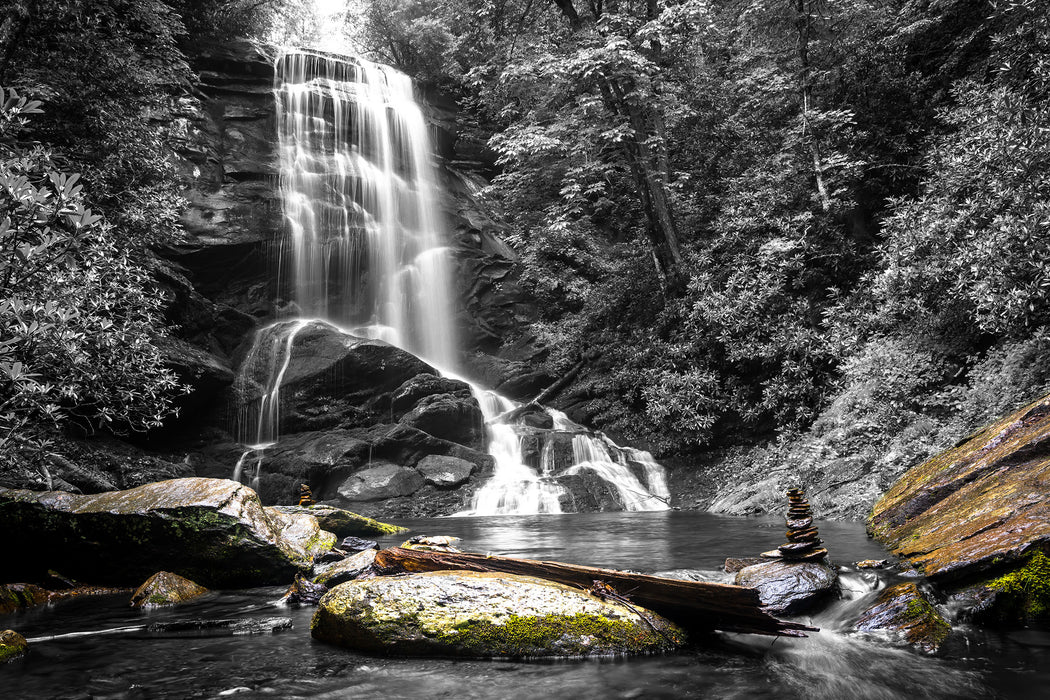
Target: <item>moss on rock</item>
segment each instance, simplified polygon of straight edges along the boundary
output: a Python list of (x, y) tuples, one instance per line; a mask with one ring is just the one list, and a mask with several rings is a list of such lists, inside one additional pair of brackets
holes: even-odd
[(496, 657), (518, 658), (604, 656), (662, 652), (684, 644), (685, 632), (652, 612), (603, 601), (580, 590), (543, 580), (505, 574), (442, 571), (398, 577), (383, 577), (340, 584), (323, 597), (312, 621), (312, 635), (319, 640), (363, 651), (415, 656)]
[(12, 630), (6, 630), (0, 633), (0, 663), (2, 663), (16, 659), (24, 655), (28, 650), (28, 644), (25, 638), (20, 634)]
[(1007, 573), (988, 582), (987, 587), (1000, 594), (996, 604), (1000, 618), (1005, 617), (1012, 618), (1020, 622), (1032, 622), (1050, 617), (1050, 559), (1041, 551), (1036, 551), (1028, 556), (1022, 565)]

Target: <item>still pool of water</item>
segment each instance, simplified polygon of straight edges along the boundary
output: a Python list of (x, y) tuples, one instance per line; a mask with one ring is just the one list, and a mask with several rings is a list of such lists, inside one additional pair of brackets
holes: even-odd
[[(627, 659), (545, 662), (423, 660), (371, 657), (317, 643), (308, 636), (311, 610), (275, 606), (281, 587), (212, 593), (200, 601), (174, 609), (145, 612), (130, 610), (126, 596), (75, 600), (0, 617), (0, 629), (14, 628), (32, 640), (32, 654), (0, 668), (0, 698), (375, 698), (554, 699), (673, 698), (946, 698), (1042, 698), (1050, 687), (1050, 635), (1029, 630), (1008, 635), (961, 628), (940, 656), (932, 659), (892, 645), (889, 640), (847, 632), (850, 620), (886, 581), (854, 572), (842, 577), (849, 592), (831, 608), (807, 620), (823, 629), (805, 640), (719, 634), (695, 648), (675, 655)], [(456, 535), (466, 550), (654, 572), (670, 572), (726, 580), (717, 570), (726, 556), (748, 556), (781, 543), (782, 520), (723, 517), (691, 512), (659, 512), (468, 518), (404, 521), (417, 534)], [(140, 627), (151, 622), (206, 617), (266, 617), (291, 616), (294, 628), (273, 634), (229, 637), (159, 637), (145, 634)], [(834, 560), (842, 564), (886, 555), (855, 523), (819, 522), (821, 534)], [(396, 544), (400, 538), (386, 538), (385, 545)]]

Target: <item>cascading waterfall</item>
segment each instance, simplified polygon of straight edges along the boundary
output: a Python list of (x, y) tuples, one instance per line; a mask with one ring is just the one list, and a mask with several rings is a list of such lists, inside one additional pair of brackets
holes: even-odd
[(323, 318), (362, 336), (381, 339), (418, 355), (438, 367), (454, 366), (455, 346), (451, 287), (427, 125), (407, 76), (387, 66), (309, 51), (285, 52), (277, 61), (277, 96), (282, 199), (291, 237), (291, 268), (294, 299), (302, 315)]
[[(241, 415), (239, 435), (246, 448), (234, 472), (237, 480), (251, 470), (256, 484), (266, 450), (278, 440), (281, 383), (290, 362), (296, 334), (312, 320), (322, 320), (351, 335), (383, 340), (415, 354), (454, 378), (456, 344), (448, 257), (426, 120), (414, 97), (410, 78), (391, 68), (359, 59), (306, 50), (286, 52), (275, 61), (282, 203), (290, 237), (282, 252), (281, 272), (288, 274), (295, 321), (280, 321), (261, 330), (245, 366), (249, 376), (269, 376), (258, 403)], [(496, 464), (493, 476), (476, 494), (468, 514), (561, 513), (569, 493), (559, 480), (590, 470), (612, 486), (624, 510), (666, 510), (667, 491), (662, 469), (648, 454), (622, 449), (600, 434), (591, 433), (552, 410), (554, 430), (543, 431), (506, 419), (520, 404), (472, 385), (486, 421), (489, 450)], [(573, 444), (571, 464), (558, 464), (553, 436), (570, 436)], [(544, 441), (537, 464), (530, 466), (523, 452), (524, 440)]]

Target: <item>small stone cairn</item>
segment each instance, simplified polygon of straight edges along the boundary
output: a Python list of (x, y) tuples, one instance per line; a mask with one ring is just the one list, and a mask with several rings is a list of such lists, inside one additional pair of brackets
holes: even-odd
[(818, 537), (818, 529), (813, 524), (812, 511), (802, 489), (792, 488), (787, 491), (789, 506), (786, 519), (787, 533), (787, 543), (780, 545), (777, 549), (762, 553), (761, 557), (803, 562), (823, 559), (827, 554), (827, 549), (818, 546), (823, 542)]
[(316, 504), (315, 500), (313, 498), (311, 490), (307, 484), (301, 484), (300, 489), (299, 506), (306, 507), (312, 506)]

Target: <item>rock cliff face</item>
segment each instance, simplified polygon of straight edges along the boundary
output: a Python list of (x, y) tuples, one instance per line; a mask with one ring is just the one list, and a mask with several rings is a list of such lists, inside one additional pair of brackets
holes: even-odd
[(954, 447), (909, 470), (875, 505), (868, 522), (869, 532), (924, 573), (931, 581), (955, 593), (961, 603), (978, 619), (1006, 622), (1050, 617), (1050, 536), (1050, 396), (1046, 396), (979, 431)]
[[(274, 50), (240, 41), (186, 50), (200, 81), (157, 119), (179, 157), (189, 205), (183, 218), (186, 240), (162, 253), (153, 266), (166, 300), (166, 317), (176, 336), (165, 349), (168, 360), (192, 391), (180, 400), (181, 415), (150, 436), (148, 446), (192, 451), (187, 460), (201, 476), (229, 477), (243, 453), (240, 443), (254, 442), (240, 414), (267, 391), (270, 367), (250, 367), (252, 341), (258, 331), (296, 313), (279, 273), (285, 225), (281, 208), (274, 85)], [(268, 452), (258, 490), (265, 503), (293, 503), (300, 483), (308, 483), (319, 499), (351, 503), (372, 514), (444, 514), (464, 508), (474, 488), (491, 473), (491, 461), (484, 453), (481, 415), (465, 384), (443, 379), (421, 361), (384, 344), (359, 342), (347, 353), (346, 338), (315, 327), (296, 337), (295, 354), (282, 390), (280, 444)], [(457, 288), (457, 331), (464, 344), (466, 373), (492, 387), (503, 385), (519, 395), (531, 395), (546, 379), (535, 377), (525, 360), (536, 352), (529, 347), (501, 351), (501, 339), (532, 317), (518, 284), (516, 254), (499, 239), (500, 227), (475, 201), (483, 185), (484, 154), (477, 144), (458, 143), (453, 104), (436, 94), (426, 108), (435, 137)], [(457, 461), (437, 477), (432, 464), (415, 468), (428, 455)]]

